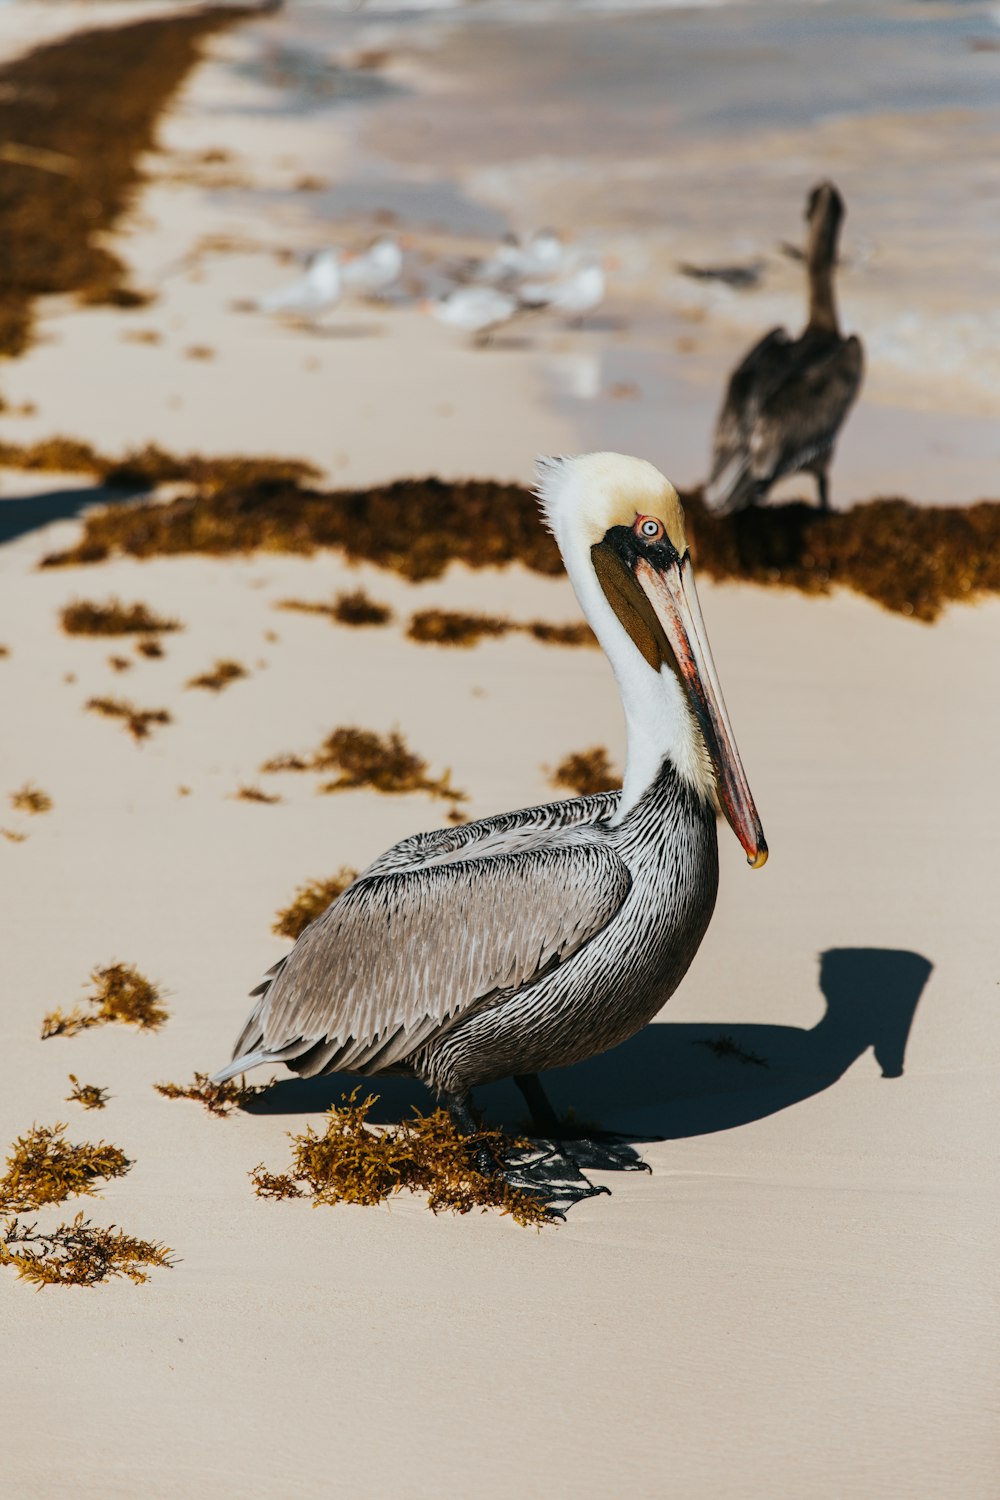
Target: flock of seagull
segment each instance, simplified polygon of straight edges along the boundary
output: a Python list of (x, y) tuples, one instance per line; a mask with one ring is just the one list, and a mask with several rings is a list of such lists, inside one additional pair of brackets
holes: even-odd
[[(770, 330), (746, 354), (733, 371), (715, 429), (711, 468), (705, 487), (706, 500), (715, 510), (734, 511), (758, 504), (781, 477), (803, 471), (815, 478), (820, 508), (829, 509), (828, 473), (838, 433), (861, 388), (864, 360), (860, 339), (840, 333), (834, 286), (839, 234), (846, 209), (836, 185), (826, 180), (813, 187), (806, 204), (807, 238), (802, 256), (808, 287), (808, 319), (797, 338), (781, 327)], [(606, 291), (606, 266), (599, 257), (567, 245), (555, 231), (544, 230), (523, 238), (508, 235), (487, 258), (458, 260), (446, 268), (453, 285), (448, 292), (423, 304), (439, 322), (470, 334), (478, 345), (487, 343), (496, 330), (523, 314), (547, 310), (578, 326), (603, 303)], [(347, 294), (379, 300), (394, 292), (404, 272), (404, 248), (394, 236), (383, 236), (358, 255), (323, 249), (311, 258), (303, 277), (261, 298), (255, 306), (262, 312), (318, 321)], [(732, 280), (732, 267), (717, 271), (694, 268), (698, 275)]]
[[(606, 273), (600, 258), (569, 248), (556, 232), (545, 230), (521, 240), (510, 234), (490, 257), (458, 261), (448, 268), (451, 281), (458, 283), (448, 292), (423, 304), (443, 324), (470, 334), (477, 343), (486, 343), (496, 330), (523, 313), (548, 309), (578, 324), (602, 304), (606, 291)], [(404, 269), (404, 246), (393, 236), (381, 236), (363, 252), (355, 254), (324, 248), (311, 257), (302, 276), (259, 299), (258, 311), (316, 321), (332, 310), (346, 294), (378, 300), (390, 295), (401, 281)]]

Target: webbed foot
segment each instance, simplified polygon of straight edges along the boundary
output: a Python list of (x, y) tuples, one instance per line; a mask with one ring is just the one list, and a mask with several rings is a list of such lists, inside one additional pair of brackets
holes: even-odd
[(564, 1153), (582, 1170), (627, 1171), (639, 1171), (652, 1172), (652, 1168), (642, 1158), (634, 1147), (624, 1137), (604, 1132), (593, 1132), (580, 1136), (561, 1132), (556, 1138), (556, 1142)]
[(580, 1164), (554, 1143), (540, 1141), (528, 1147), (515, 1147), (505, 1156), (503, 1164), (498, 1168), (511, 1186), (543, 1201), (550, 1217), (564, 1219), (568, 1210), (577, 1203), (602, 1194), (610, 1194), (609, 1188), (592, 1184), (580, 1169)]

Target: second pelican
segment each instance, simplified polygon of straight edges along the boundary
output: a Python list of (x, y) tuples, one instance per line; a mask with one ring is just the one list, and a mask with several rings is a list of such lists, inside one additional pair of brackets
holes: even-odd
[[(717, 813), (722, 810), (755, 869), (766, 861), (767, 847), (730, 727), (697, 596), (680, 503), (674, 487), (650, 463), (612, 453), (541, 462), (538, 494), (582, 608), (610, 661), (622, 696), (628, 739), (624, 786), (616, 792), (568, 800), (407, 838), (382, 855), (306, 930), (266, 977), (220, 1082), (261, 1064), (284, 1063), (297, 1074), (404, 1072), (423, 1080), (448, 1107), (462, 1130), (474, 1130), (470, 1091), (478, 1084), (514, 1075), (544, 1136), (558, 1135), (558, 1123), (536, 1076), (539, 1071), (580, 1061), (624, 1042), (654, 1018), (686, 973), (712, 916), (718, 884)], [(573, 1140), (563, 1153), (578, 1167), (641, 1165), (634, 1152), (606, 1140)]]

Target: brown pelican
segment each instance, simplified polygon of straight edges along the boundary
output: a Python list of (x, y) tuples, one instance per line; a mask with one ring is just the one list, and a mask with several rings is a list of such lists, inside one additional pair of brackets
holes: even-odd
[[(426, 1082), (465, 1132), (476, 1128), (469, 1098), (473, 1086), (514, 1075), (544, 1137), (559, 1129), (536, 1074), (610, 1049), (644, 1027), (673, 993), (694, 957), (712, 915), (718, 883), (717, 812), (720, 806), (755, 869), (765, 863), (767, 847), (729, 724), (699, 605), (678, 495), (650, 463), (611, 453), (540, 461), (539, 498), (581, 605), (611, 663), (621, 692), (627, 727), (627, 760), (622, 790), (514, 812), (407, 838), (374, 861), (303, 934), (266, 977), (220, 1082), (258, 1065), (282, 1062), (298, 1074), (407, 1072)], [(600, 1141), (573, 1141), (565, 1151), (575, 1166), (641, 1166), (635, 1152)]]
[(863, 348), (857, 336), (844, 338), (839, 331), (833, 285), (833, 274), (839, 230), (846, 209), (834, 183), (824, 181), (812, 190), (807, 203), (808, 238), (805, 258), (809, 284), (809, 319), (801, 336), (793, 340), (783, 328), (773, 329), (750, 350), (731, 377), (715, 433), (712, 468), (705, 490), (709, 504), (732, 511), (755, 505), (781, 476), (804, 470), (816, 477), (821, 509), (829, 509), (827, 472), (838, 433), (860, 388), (863, 369)]

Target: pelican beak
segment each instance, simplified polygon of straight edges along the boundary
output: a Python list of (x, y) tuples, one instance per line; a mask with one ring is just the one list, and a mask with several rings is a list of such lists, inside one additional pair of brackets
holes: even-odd
[(640, 554), (633, 563), (634, 576), (653, 610), (674, 656), (679, 678), (686, 689), (715, 769), (719, 796), (723, 812), (744, 849), (750, 866), (756, 870), (765, 864), (768, 852), (760, 821), (735, 742), (713, 660), (697, 594), (689, 551), (658, 568)]

